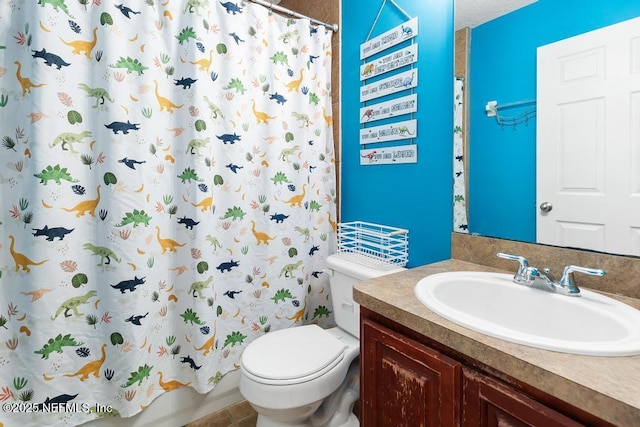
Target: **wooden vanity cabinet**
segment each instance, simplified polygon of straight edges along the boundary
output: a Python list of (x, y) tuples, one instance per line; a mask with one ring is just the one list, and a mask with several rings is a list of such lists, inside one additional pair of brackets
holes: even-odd
[(461, 363), (460, 363), (405, 336), (368, 319), (363, 319), (361, 326), (361, 426), (428, 427), (459, 425), (460, 417)]
[(605, 422), (515, 380), (505, 381), (508, 377), (496, 371), (491, 372), (478, 363), (365, 308), (361, 308), (360, 393), (360, 419), (362, 427), (430, 427), (434, 426), (491, 427), (516, 427), (533, 426), (538, 427), (611, 426)]

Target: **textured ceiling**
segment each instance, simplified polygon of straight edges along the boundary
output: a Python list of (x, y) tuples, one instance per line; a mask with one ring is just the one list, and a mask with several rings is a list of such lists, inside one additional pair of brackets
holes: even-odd
[(538, 0), (455, 0), (455, 19), (454, 26), (456, 31), (466, 27), (472, 28), (535, 2)]

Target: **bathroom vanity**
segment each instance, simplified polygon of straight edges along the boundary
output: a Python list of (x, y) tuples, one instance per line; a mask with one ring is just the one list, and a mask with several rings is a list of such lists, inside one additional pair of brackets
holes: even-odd
[[(518, 426), (530, 425), (559, 426), (599, 425), (608, 426), (640, 426), (640, 356), (608, 357), (582, 356), (540, 349), (512, 343), (464, 328), (432, 312), (415, 297), (413, 291), (417, 282), (428, 275), (451, 271), (510, 271), (457, 259), (451, 259), (376, 279), (361, 282), (354, 287), (354, 298), (361, 306), (361, 422), (364, 427), (387, 426), (486, 426), (495, 425)], [(624, 302), (639, 309), (640, 301), (633, 298), (618, 297)]]

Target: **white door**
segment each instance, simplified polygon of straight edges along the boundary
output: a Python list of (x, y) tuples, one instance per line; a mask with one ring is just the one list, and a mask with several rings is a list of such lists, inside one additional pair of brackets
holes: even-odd
[[(538, 48), (537, 57), (537, 241), (541, 243), (590, 249), (612, 253), (640, 255), (640, 17)], [(518, 167), (526, 167), (527, 163), (521, 163)]]

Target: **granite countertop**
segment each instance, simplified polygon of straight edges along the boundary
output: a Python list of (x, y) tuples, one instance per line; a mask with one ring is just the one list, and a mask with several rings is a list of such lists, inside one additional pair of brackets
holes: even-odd
[[(478, 361), (617, 426), (640, 426), (640, 356), (612, 357), (599, 357), (574, 355), (528, 347), (488, 336), (460, 326), (432, 312), (415, 297), (413, 291), (415, 284), (421, 279), (432, 274), (451, 271), (506, 271), (458, 260), (452, 259), (357, 283), (354, 289), (354, 298), (359, 304), (408, 328), (422, 334)], [(639, 309), (639, 300), (615, 297)]]

